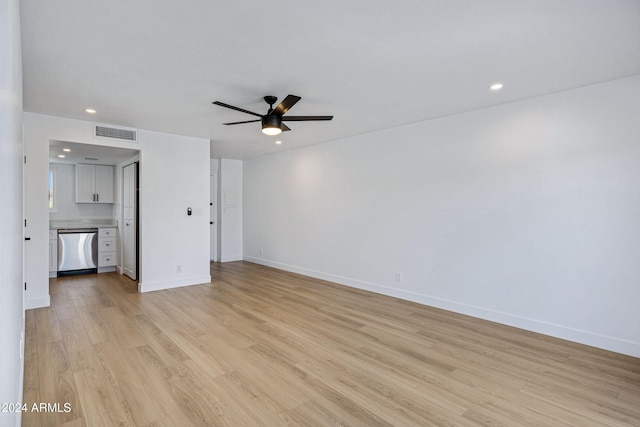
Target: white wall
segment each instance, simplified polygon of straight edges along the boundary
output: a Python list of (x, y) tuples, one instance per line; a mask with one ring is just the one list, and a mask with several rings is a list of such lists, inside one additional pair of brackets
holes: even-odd
[[(22, 402), (23, 365), (22, 355), (24, 348), (23, 337), (24, 327), (23, 281), (23, 235), (22, 158), (23, 154), (22, 135), (22, 73), (19, 10), (19, 2), (14, 0), (0, 2), (0, 181), (3, 185), (2, 204), (0, 211), (0, 396), (0, 403), (13, 403)], [(19, 426), (21, 418), (20, 413), (0, 411), (0, 426)]]
[[(209, 282), (210, 278), (208, 254), (208, 216), (207, 212), (209, 193), (209, 140), (165, 134), (142, 130), (138, 131), (139, 143), (106, 140), (92, 137), (92, 122), (82, 121), (30, 113), (24, 113), (24, 138), (27, 160), (25, 181), (27, 232), (35, 237), (27, 252), (26, 271), (28, 284), (27, 295), (27, 308), (49, 306), (48, 271), (48, 209), (46, 203), (46, 180), (48, 168), (48, 148), (50, 139), (90, 144), (136, 149), (140, 149), (140, 250), (141, 264), (139, 289), (145, 291)], [(202, 216), (186, 217), (186, 206), (202, 210)], [(182, 265), (181, 272), (176, 272), (175, 265)]]
[(56, 220), (95, 219), (114, 219), (114, 204), (104, 204), (76, 203), (75, 194), (76, 196), (75, 165), (71, 164), (55, 163), (50, 163), (50, 168), (55, 169), (56, 178), (54, 189), (55, 211), (49, 211), (49, 220)]
[[(244, 161), (244, 253), (247, 260), (305, 274), (640, 357), (640, 155), (640, 76), (364, 135)], [(396, 282), (396, 272), (401, 273), (402, 282)]]
[[(209, 141), (205, 139), (185, 137), (148, 131), (140, 131), (141, 145), (139, 181), (140, 195), (140, 232), (141, 250), (140, 291), (145, 291), (210, 282), (209, 237)], [(193, 215), (187, 216), (187, 207), (192, 207)], [(181, 265), (181, 271), (177, 272), (177, 265)]]
[(220, 188), (220, 213), (219, 217), (220, 225), (220, 258), (221, 262), (235, 261), (243, 259), (243, 162), (239, 160), (221, 159), (219, 168), (220, 172), (219, 178)]

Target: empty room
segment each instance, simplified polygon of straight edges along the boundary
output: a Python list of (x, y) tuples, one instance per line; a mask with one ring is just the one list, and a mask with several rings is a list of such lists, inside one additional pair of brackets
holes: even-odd
[(633, 0), (589, 1), (357, 1), (337, 2), (179, 1), (3, 0), (0, 12), (0, 182), (4, 189), (0, 221), (0, 426), (639, 426), (640, 420), (640, 2)]

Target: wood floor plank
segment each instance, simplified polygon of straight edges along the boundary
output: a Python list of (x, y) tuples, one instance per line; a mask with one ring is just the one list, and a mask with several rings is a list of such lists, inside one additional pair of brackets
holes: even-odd
[[(347, 363), (342, 359), (341, 361), (331, 360), (322, 361), (311, 366), (310, 371), (317, 377), (321, 377), (330, 386), (351, 399), (363, 407), (369, 407), (382, 418), (388, 420), (394, 425), (420, 425), (427, 418), (432, 425), (444, 426), (449, 425), (472, 425), (461, 418), (467, 409), (458, 410), (442, 407), (424, 394), (385, 380), (385, 378), (360, 367), (359, 364)], [(304, 364), (303, 369), (309, 369), (307, 364)]]
[(180, 346), (176, 343), (163, 331), (145, 314), (138, 314), (134, 318), (140, 330), (144, 335), (146, 344), (151, 347), (166, 366), (171, 366), (176, 363), (189, 359), (189, 356), (184, 352)]
[(214, 346), (211, 346), (198, 340), (194, 337), (187, 335), (182, 335), (179, 333), (172, 333), (169, 336), (182, 350), (188, 357), (188, 361), (194, 361), (201, 366), (206, 366), (208, 375), (215, 377), (222, 375), (230, 370), (234, 369), (233, 365), (228, 361), (223, 358), (219, 357), (219, 353)]
[(114, 342), (96, 346), (96, 352), (121, 408), (136, 425), (146, 425), (156, 421), (157, 416), (161, 409), (154, 397), (153, 392), (147, 385), (145, 379), (135, 365), (134, 358), (129, 356), (129, 351)]
[(165, 365), (157, 354), (148, 346), (141, 346), (128, 351), (130, 355), (134, 360), (132, 366), (137, 369), (145, 380), (145, 384), (148, 390), (152, 390), (152, 397), (161, 408), (156, 417), (156, 421), (149, 425), (170, 426), (174, 426), (191, 425), (189, 418), (185, 416), (183, 409), (174, 397), (171, 387), (168, 381), (173, 375), (169, 367)]
[(62, 337), (57, 315), (55, 310), (47, 309), (37, 309), (30, 311), (34, 314), (36, 339), (39, 342), (46, 342), (44, 341), (53, 342), (62, 340)]
[(269, 368), (263, 361), (258, 354), (251, 349), (240, 350), (240, 352), (234, 363), (237, 368), (233, 372), (242, 374), (253, 382), (262, 394), (269, 396), (279, 403), (288, 410), (295, 408), (311, 400), (310, 396), (306, 393), (304, 389), (300, 389), (296, 392), (292, 392), (296, 386), (296, 381), (290, 374), (282, 375), (281, 371)]
[(358, 424), (349, 424), (346, 420), (340, 419), (338, 414), (333, 410), (322, 406), (316, 401), (310, 401), (297, 407), (291, 412), (300, 421), (295, 425), (323, 425), (339, 427), (347, 427), (351, 425), (360, 425)]
[(389, 297), (245, 262), (211, 263), (212, 283), (138, 295), (136, 283), (116, 273), (50, 279), (51, 307), (27, 311), (25, 323), (25, 355), (24, 402), (70, 404), (72, 412), (24, 412), (24, 426), (186, 426), (191, 425), (224, 426), (300, 425), (315, 426), (640, 426), (640, 359), (634, 358)]
[(216, 380), (223, 391), (221, 394), (226, 394), (230, 402), (234, 402), (228, 406), (235, 407), (237, 412), (249, 415), (248, 425), (292, 425), (294, 419), (289, 408), (271, 394), (264, 390), (254, 376), (238, 371), (232, 371), (217, 379)]
[(225, 426), (246, 425), (245, 419), (248, 415), (244, 414), (239, 418), (230, 405), (224, 395), (219, 392), (215, 386), (214, 378), (211, 378), (205, 370), (191, 359), (178, 364), (171, 369), (173, 373), (172, 377), (168, 380), (174, 397), (183, 412), (194, 425), (216, 425)]
[[(77, 372), (98, 366), (96, 363), (95, 352), (89, 336), (80, 317), (74, 319), (64, 319), (60, 321), (63, 340), (67, 359), (73, 372)], [(38, 361), (45, 355), (38, 354)]]
[[(84, 419), (80, 403), (77, 387), (73, 373), (70, 369), (66, 369), (66, 370), (59, 372), (57, 378), (57, 393), (54, 402), (59, 404), (61, 410), (57, 413), (58, 416), (54, 424), (61, 422), (64, 424), (72, 423), (75, 421)], [(65, 404), (68, 404), (69, 412), (66, 411)]]
[(103, 373), (98, 370), (86, 370), (73, 374), (78, 391), (80, 403), (84, 416), (84, 420), (88, 426), (103, 426), (107, 427), (117, 425), (127, 426), (134, 425), (133, 421), (125, 415), (124, 411), (113, 390), (110, 383)]
[(79, 314), (84, 324), (84, 327), (92, 344), (99, 344), (112, 340), (112, 334), (107, 322), (100, 312), (101, 308), (97, 308), (94, 306), (84, 306), (79, 308)]

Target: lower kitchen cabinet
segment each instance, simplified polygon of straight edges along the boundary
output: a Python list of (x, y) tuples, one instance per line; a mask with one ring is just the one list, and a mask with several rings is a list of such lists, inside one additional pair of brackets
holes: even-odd
[(49, 230), (49, 277), (53, 278), (57, 276), (58, 263), (57, 246), (57, 230)]
[(116, 242), (117, 236), (117, 228), (100, 228), (98, 235), (98, 272), (115, 271), (115, 267), (117, 264), (117, 246)]

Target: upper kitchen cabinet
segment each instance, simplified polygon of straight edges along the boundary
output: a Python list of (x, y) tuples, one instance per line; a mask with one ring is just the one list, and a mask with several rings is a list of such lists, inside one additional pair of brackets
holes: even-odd
[(86, 164), (76, 164), (76, 203), (114, 203), (114, 166)]

